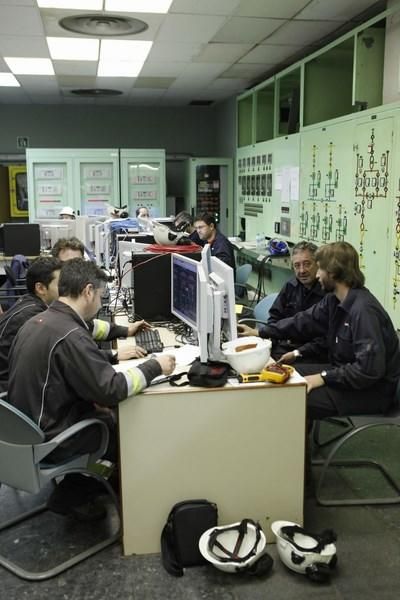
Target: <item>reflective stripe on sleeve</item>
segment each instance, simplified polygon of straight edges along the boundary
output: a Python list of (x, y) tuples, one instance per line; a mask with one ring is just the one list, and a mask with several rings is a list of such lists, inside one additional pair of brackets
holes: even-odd
[(127, 396), (135, 395), (139, 393), (146, 387), (147, 383), (144, 375), (142, 371), (138, 368), (132, 367), (123, 373), (126, 379), (128, 390)]
[(110, 331), (110, 323), (102, 320), (100, 319), (94, 319), (93, 322), (93, 329), (92, 338), (97, 341), (103, 340), (107, 339), (108, 336)]

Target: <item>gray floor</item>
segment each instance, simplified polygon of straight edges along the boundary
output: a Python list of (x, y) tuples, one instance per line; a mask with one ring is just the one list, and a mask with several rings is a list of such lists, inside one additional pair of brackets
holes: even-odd
[[(326, 508), (318, 506), (312, 497), (305, 501), (305, 524), (312, 532), (332, 528), (337, 532), (338, 567), (329, 584), (314, 584), (304, 577), (287, 570), (280, 562), (273, 544), (268, 548), (275, 561), (272, 573), (267, 577), (258, 579), (224, 574), (210, 566), (187, 569), (183, 578), (173, 578), (162, 569), (159, 555), (122, 557), (120, 546), (116, 544), (54, 579), (37, 583), (23, 581), (1, 568), (0, 600), (14, 600), (51, 598), (55, 600), (94, 600), (108, 598), (131, 600), (154, 600), (158, 599), (177, 600), (221, 600), (296, 599), (349, 600), (368, 599), (391, 600), (399, 597), (400, 577), (400, 505), (367, 507)], [(87, 540), (103, 534), (108, 522), (97, 525), (79, 524), (70, 518), (46, 514), (37, 518), (34, 525), (23, 526), (11, 534), (4, 532), (0, 538), (1, 552), (17, 557), (27, 566), (36, 563), (46, 566), (59, 558), (60, 552), (65, 552)], [(350, 492), (356, 496), (365, 492), (373, 494), (383, 491), (382, 481), (367, 471), (350, 478), (334, 471), (327, 482), (328, 493), (338, 495)], [(364, 445), (380, 452), (400, 477), (400, 463), (397, 449), (400, 444), (400, 431), (382, 431), (365, 435)], [(0, 519), (4, 520), (17, 512), (32, 499), (1, 486), (0, 491)]]

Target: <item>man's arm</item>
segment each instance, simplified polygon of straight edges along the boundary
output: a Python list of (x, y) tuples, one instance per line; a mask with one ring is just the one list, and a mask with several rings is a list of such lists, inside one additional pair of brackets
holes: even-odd
[(305, 311), (300, 312), (292, 317), (286, 318), (274, 323), (264, 326), (259, 329), (259, 336), (263, 338), (282, 339), (303, 339), (311, 341), (320, 336), (326, 336), (329, 326), (329, 301), (333, 301), (326, 296), (322, 300)]

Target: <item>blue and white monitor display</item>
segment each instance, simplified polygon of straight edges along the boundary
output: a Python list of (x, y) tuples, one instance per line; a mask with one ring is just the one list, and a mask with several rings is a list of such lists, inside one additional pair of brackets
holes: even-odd
[(198, 274), (197, 276), (198, 265), (197, 261), (184, 256), (173, 254), (172, 257), (171, 283), (171, 312), (188, 325), (197, 331), (198, 327), (198, 309), (197, 305), (198, 295)]

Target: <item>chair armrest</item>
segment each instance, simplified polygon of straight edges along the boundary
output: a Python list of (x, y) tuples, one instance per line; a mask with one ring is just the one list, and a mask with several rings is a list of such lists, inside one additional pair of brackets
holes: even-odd
[(247, 318), (245, 317), (237, 321), (238, 324), (249, 322), (254, 323), (259, 323), (265, 325), (267, 325), (267, 321), (265, 321), (253, 318)]
[(101, 441), (99, 445), (99, 448), (104, 446), (104, 452), (107, 447), (109, 436), (107, 425), (102, 421), (95, 418), (85, 419), (73, 425), (52, 439), (47, 442), (41, 443), (34, 446), (34, 451), (35, 463), (39, 462), (63, 443), (81, 431), (95, 425), (100, 427), (101, 435)]

